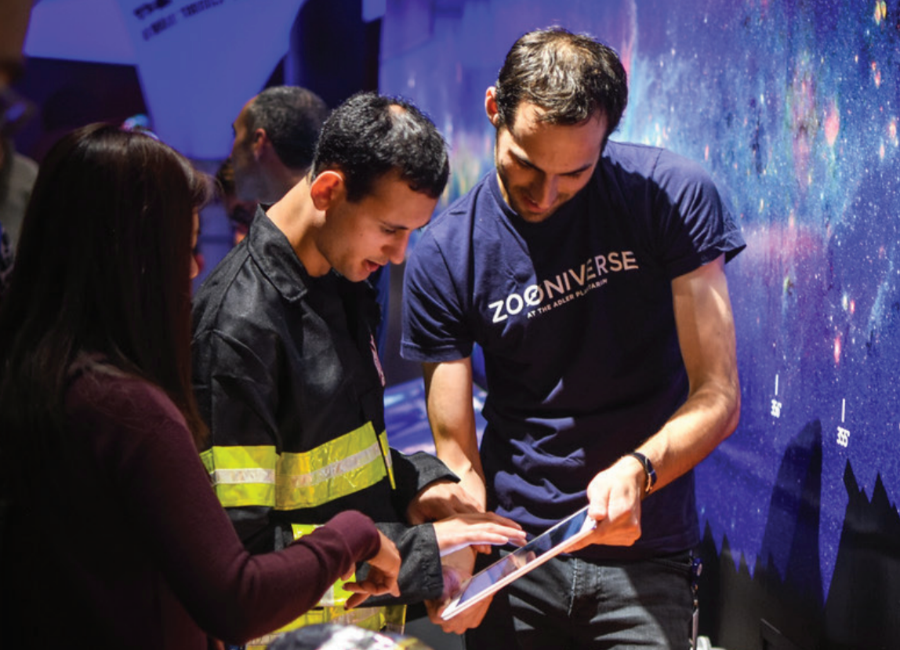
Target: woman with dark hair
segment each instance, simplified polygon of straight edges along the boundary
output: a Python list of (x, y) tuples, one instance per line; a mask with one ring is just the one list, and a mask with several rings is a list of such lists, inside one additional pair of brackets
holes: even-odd
[(348, 577), (357, 562), (369, 561), (367, 579), (351, 585), (353, 607), (373, 593), (395, 593), (400, 560), (395, 547), (360, 512), (345, 512), (280, 552), (250, 557), (213, 492), (197, 451), (206, 433), (193, 400), (190, 381), (190, 280), (197, 272), (191, 253), (198, 225), (197, 211), (206, 197), (206, 183), (179, 154), (151, 136), (106, 125), (90, 125), (63, 138), (44, 159), (25, 217), (11, 287), (0, 309), (0, 496), (7, 505), (0, 538), (0, 647), (47, 648), (88, 645), (93, 648), (206, 648), (208, 635), (236, 644), (284, 625), (314, 605), (337, 577)]

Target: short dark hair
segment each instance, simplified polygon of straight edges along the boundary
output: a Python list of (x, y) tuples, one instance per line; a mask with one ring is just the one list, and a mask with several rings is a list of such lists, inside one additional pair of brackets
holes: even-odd
[(520, 103), (524, 101), (536, 105), (543, 110), (539, 120), (553, 124), (570, 125), (583, 122), (599, 110), (605, 115), (608, 121), (607, 136), (616, 129), (627, 104), (627, 74), (615, 51), (589, 36), (574, 34), (560, 27), (552, 27), (527, 33), (518, 39), (507, 54), (496, 85), (496, 96), (500, 125), (512, 126)]
[[(32, 461), (59, 447), (67, 376), (75, 360), (85, 353), (100, 355), (109, 364), (161, 387), (181, 410), (199, 445), (205, 433), (192, 393), (190, 365), (192, 214), (208, 199), (208, 182), (179, 154), (150, 135), (95, 123), (64, 136), (43, 159), (24, 218), (10, 288), (0, 307), (0, 461), (7, 472), (26, 458)], [(18, 486), (29, 479), (16, 471)]]
[(264, 129), (282, 163), (291, 169), (302, 170), (309, 168), (312, 162), (316, 142), (320, 130), (329, 113), (328, 105), (317, 95), (308, 89), (295, 86), (273, 86), (262, 91), (247, 107), (247, 126), (249, 133), (258, 128)]
[(329, 168), (339, 169), (344, 175), (348, 201), (358, 201), (371, 192), (375, 180), (395, 170), (411, 189), (437, 199), (444, 190), (449, 174), (449, 161), (446, 143), (431, 120), (413, 104), (402, 99), (368, 92), (356, 94), (335, 109), (322, 128), (313, 166), (313, 176)]

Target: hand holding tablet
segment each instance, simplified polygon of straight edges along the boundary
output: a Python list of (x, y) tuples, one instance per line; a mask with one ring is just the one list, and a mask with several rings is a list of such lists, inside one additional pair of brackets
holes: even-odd
[(588, 516), (588, 506), (580, 510), (506, 556), (476, 574), (462, 585), (462, 589), (449, 603), (440, 615), (444, 620), (448, 620), (498, 591), (509, 583), (559, 554), (565, 552), (587, 536), (594, 530), (596, 522)]

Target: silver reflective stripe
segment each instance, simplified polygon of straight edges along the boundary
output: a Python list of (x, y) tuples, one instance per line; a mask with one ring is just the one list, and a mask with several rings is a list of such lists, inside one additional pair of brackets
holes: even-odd
[[(285, 475), (286, 483), (294, 488), (307, 487), (326, 482), (336, 477), (347, 474), (363, 467), (382, 455), (378, 442), (363, 450), (344, 459), (339, 460), (323, 467), (312, 470), (312, 472), (304, 474)], [(270, 482), (274, 483), (274, 474)]]
[(213, 470), (210, 474), (213, 485), (236, 484), (243, 484), (247, 483), (260, 484), (267, 484), (274, 485), (276, 474), (275, 470), (260, 468), (241, 468), (237, 469), (219, 469)]

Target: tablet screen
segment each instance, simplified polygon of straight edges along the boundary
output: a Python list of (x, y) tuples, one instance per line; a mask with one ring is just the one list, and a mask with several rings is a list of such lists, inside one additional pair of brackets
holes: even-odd
[(464, 586), (459, 595), (454, 598), (442, 614), (442, 618), (448, 619), (501, 588), (513, 580), (560, 553), (593, 530), (595, 522), (589, 518), (585, 507), (529, 542), (474, 575)]

